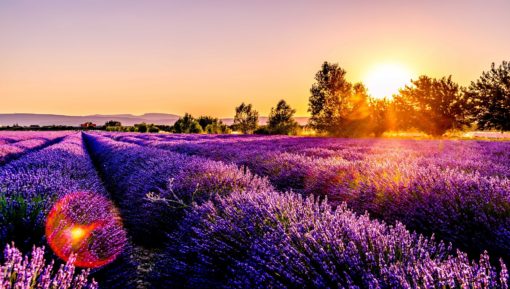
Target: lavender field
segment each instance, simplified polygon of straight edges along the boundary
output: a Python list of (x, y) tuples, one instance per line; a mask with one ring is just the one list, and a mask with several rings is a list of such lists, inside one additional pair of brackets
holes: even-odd
[(510, 141), (310, 138), (305, 137), (74, 132), (1, 132), (0, 137), (0, 248), (5, 252), (0, 258), (0, 288), (508, 288), (509, 277), (506, 266), (510, 261)]

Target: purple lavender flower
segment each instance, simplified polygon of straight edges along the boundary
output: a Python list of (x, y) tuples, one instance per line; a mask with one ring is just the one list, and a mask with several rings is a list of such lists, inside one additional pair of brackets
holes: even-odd
[(94, 280), (88, 281), (89, 270), (84, 270), (75, 274), (74, 257), (71, 258), (57, 270), (54, 269), (54, 262), (47, 263), (44, 257), (44, 248), (34, 246), (30, 256), (22, 254), (14, 245), (7, 245), (4, 251), (4, 262), (0, 267), (0, 288), (11, 289), (19, 288), (28, 289), (49, 289), (53, 288), (70, 289), (98, 289), (98, 285)]

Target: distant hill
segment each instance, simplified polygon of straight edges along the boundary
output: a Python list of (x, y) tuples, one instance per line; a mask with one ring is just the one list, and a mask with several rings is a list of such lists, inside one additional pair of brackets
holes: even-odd
[[(92, 122), (98, 125), (102, 125), (110, 120), (120, 121), (124, 125), (130, 126), (142, 122), (169, 125), (173, 125), (180, 116), (172, 114), (160, 113), (148, 113), (141, 115), (122, 114), (102, 115), (101, 114), (82, 116), (74, 116), (50, 114), (11, 113), (13, 114), (0, 114), (0, 126), (10, 126), (17, 124), (21, 126), (38, 125), (42, 126), (53, 125), (59, 125), (78, 126), (83, 123), (88, 122)], [(307, 123), (309, 117), (296, 117), (295, 119), (299, 124), (303, 125)], [(231, 125), (233, 122), (233, 118), (223, 118), (222, 121), (226, 124)], [(259, 117), (259, 124), (264, 125), (267, 121), (267, 117)]]
[(0, 125), (6, 126), (9, 125), (17, 124), (21, 126), (38, 125), (44, 126), (47, 125), (61, 125), (78, 126), (83, 123), (90, 121), (98, 125), (102, 125), (106, 122), (110, 120), (120, 121), (124, 125), (132, 125), (143, 122), (171, 125), (180, 117), (178, 115), (159, 113), (149, 113), (138, 116), (129, 114), (99, 115), (75, 116), (48, 114), (12, 113), (14, 114), (0, 114)]

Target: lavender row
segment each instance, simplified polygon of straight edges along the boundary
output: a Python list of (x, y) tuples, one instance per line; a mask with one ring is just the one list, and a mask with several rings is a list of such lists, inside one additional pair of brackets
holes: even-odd
[(498, 272), (491, 264), (487, 254), (481, 254), (479, 263), (471, 262), (465, 254), (408, 231), (398, 221), (394, 227), (371, 219), (366, 215), (358, 216), (344, 206), (333, 209), (325, 203), (315, 202), (313, 198), (304, 198), (294, 194), (283, 194), (272, 191), (234, 192), (226, 197), (216, 198), (192, 209), (183, 220), (178, 231), (171, 236), (170, 244), (154, 269), (157, 280), (155, 288), (507, 288), (508, 274), (504, 263), (499, 263), (502, 269)]
[[(80, 134), (74, 134), (66, 137), (63, 141), (38, 151), (30, 153), (1, 167), (0, 168), (0, 248), (13, 241), (26, 252), (34, 245), (41, 245), (45, 243), (44, 228), (48, 212), (56, 201), (69, 193), (82, 192), (90, 192), (102, 195), (108, 196), (84, 147)], [(95, 277), (101, 281), (106, 288), (129, 288), (134, 281), (129, 274), (119, 279), (118, 274), (130, 270), (134, 272), (134, 265), (130, 259), (129, 248), (117, 261), (94, 273)], [(118, 280), (123, 282), (113, 286)], [(110, 281), (116, 277), (116, 281)]]
[(177, 226), (180, 220), (193, 203), (201, 204), (216, 195), (227, 195), (231, 192), (252, 189), (260, 191), (267, 190), (271, 187), (266, 180), (253, 176), (248, 172), (243, 172), (233, 165), (227, 165), (221, 162), (207, 160), (199, 157), (191, 157), (162, 150), (114, 141), (103, 136), (86, 134), (84, 137), (90, 152), (104, 178), (105, 184), (119, 205), (122, 214), (126, 225), (136, 243), (151, 247), (160, 247), (167, 239), (167, 234), (173, 231)]
[(64, 131), (47, 131), (43, 132), (35, 131), (0, 131), (0, 145), (3, 144), (15, 143), (21, 141), (40, 138), (52, 139), (64, 136), (70, 134), (70, 132)]
[(0, 165), (7, 162), (29, 152), (39, 149), (57, 142), (61, 140), (67, 133), (51, 133), (48, 135), (44, 135), (40, 133), (16, 134), (11, 133), (6, 135), (0, 133)]
[[(335, 212), (325, 204), (319, 205), (311, 199), (304, 200), (296, 196), (277, 193), (267, 184), (253, 186), (254, 180), (249, 180), (241, 186), (222, 189), (225, 183), (232, 182), (231, 177), (221, 186), (210, 186), (211, 180), (225, 180), (221, 171), (199, 169), (202, 163), (222, 164), (198, 158), (185, 157), (155, 149), (120, 143), (103, 137), (88, 135), (86, 139), (99, 164), (106, 172), (119, 174), (108, 174), (128, 203), (146, 198), (149, 183), (174, 179), (169, 188), (160, 188), (147, 200), (151, 206), (159, 202), (173, 215), (178, 203), (187, 208), (168, 232), (170, 236), (169, 244), (153, 271), (155, 288), (284, 288), (322, 287), (337, 288), (354, 286), (379, 288), (449, 284), (453, 287), (468, 284), (480, 287), (484, 281), (488, 288), (506, 287), (507, 277), (505, 270), (498, 274), (488, 261), (487, 255), (483, 255), (484, 263), (472, 265), (463, 253), (456, 257), (455, 253), (442, 245), (410, 233), (400, 224), (393, 228), (378, 222), (369, 220), (368, 216), (359, 217), (342, 207)], [(191, 205), (187, 202), (179, 202), (195, 188), (209, 187), (208, 197)], [(144, 220), (137, 225), (150, 226), (154, 221), (149, 214), (154, 212), (158, 218), (162, 216), (160, 211), (146, 206), (147, 216), (137, 215), (136, 209), (127, 209), (138, 220)], [(174, 162), (187, 169), (175, 174)], [(229, 172), (242, 173), (230, 166)], [(131, 185), (132, 191), (122, 191)], [(156, 173), (149, 173), (149, 168), (155, 169)], [(210, 194), (215, 191), (223, 193)]]
[(391, 159), (396, 162), (407, 161), (412, 161), (420, 165), (426, 165), (431, 162), (443, 169), (453, 169), (468, 173), (475, 172), (484, 176), (510, 177), (510, 148), (510, 142), (466, 141), (460, 141), (448, 140), (444, 141), (422, 140), (358, 139), (312, 138), (289, 137), (231, 136), (161, 135), (140, 134), (136, 135), (108, 134), (114, 139), (146, 146), (151, 146), (189, 153), (195, 151), (202, 152), (204, 145), (213, 152), (208, 157), (215, 158), (214, 151), (228, 148), (228, 155), (220, 155), (220, 160), (234, 162), (248, 152), (265, 153), (285, 152), (319, 158), (339, 158), (351, 161), (362, 161), (368, 158), (384, 159), (387, 155), (391, 155)]
[[(225, 145), (219, 141), (197, 144), (166, 145), (159, 142), (153, 146), (183, 153), (232, 162), (240, 166), (246, 166), (255, 174), (268, 177), (273, 185), (282, 191), (291, 190), (306, 195), (326, 196), (335, 204), (346, 202), (358, 212), (368, 211), (374, 216), (390, 222), (397, 220), (404, 222), (409, 228), (450, 242), (475, 256), (487, 249), (493, 256), (500, 256), (510, 260), (510, 190), (510, 182), (508, 178), (499, 175), (508, 170), (508, 143), (488, 143), (487, 149), (477, 142), (459, 142), (443, 144), (436, 142), (392, 141), (377, 148), (366, 150), (361, 158), (352, 158), (353, 154), (340, 149), (337, 156), (324, 158), (257, 148), (251, 145)], [(345, 140), (345, 147), (360, 143), (358, 150), (366, 149), (367, 140)], [(483, 169), (494, 170), (484, 174)], [(487, 156), (487, 161), (482, 160), (483, 155)], [(455, 146), (467, 146), (462, 149)], [(468, 157), (473, 153), (477, 157)], [(490, 150), (493, 154), (485, 154)]]

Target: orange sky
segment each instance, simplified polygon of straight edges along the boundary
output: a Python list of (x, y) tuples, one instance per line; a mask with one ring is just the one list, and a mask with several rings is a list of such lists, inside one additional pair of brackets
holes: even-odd
[(300, 116), (307, 115), (308, 92), (315, 73), (324, 60), (337, 62), (348, 71), (350, 81), (363, 81), (372, 68), (381, 63), (404, 64), (414, 75), (425, 74), (437, 77), (452, 74), (455, 80), (464, 85), (475, 79), (494, 62), (510, 59), (510, 40), (508, 36), (510, 1), (419, 1), (330, 1), (202, 1), (157, 1), (111, 0), (39, 1), (7, 0), (0, 3), (0, 113), (24, 112), (81, 115), (89, 114), (165, 112), (178, 114), (211, 115), (219, 117), (233, 117), (235, 105), (243, 101), (252, 103), (263, 116), (282, 98), (287, 100)]

